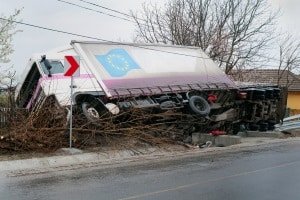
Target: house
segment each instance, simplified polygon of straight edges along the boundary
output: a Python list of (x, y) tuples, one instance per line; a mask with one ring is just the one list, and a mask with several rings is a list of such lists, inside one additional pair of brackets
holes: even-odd
[(300, 76), (286, 70), (268, 69), (263, 69), (259, 70), (255, 69), (256, 70), (249, 70), (235, 71), (231, 74), (230, 74), (235, 81), (253, 82), (258, 83), (267, 83), (274, 84), (278, 85), (282, 87), (287, 87), (288, 89), (287, 107), (290, 115), (300, 114)]

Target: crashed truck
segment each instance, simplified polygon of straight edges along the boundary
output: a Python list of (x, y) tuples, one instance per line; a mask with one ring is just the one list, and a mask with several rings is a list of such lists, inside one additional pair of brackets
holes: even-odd
[[(218, 131), (230, 134), (243, 130), (258, 130), (265, 131), (274, 127), (281, 117), (279, 111), (281, 89), (274, 85), (238, 84), (231, 80), (200, 48), (192, 47), (168, 45), (103, 42), (71, 41), (70, 45), (52, 50), (41, 54), (36, 54), (31, 57), (25, 69), (20, 82), (16, 90), (15, 100), (18, 107), (27, 109), (32, 112), (40, 112), (42, 105), (51, 99), (59, 109), (70, 110), (70, 105), (80, 111), (87, 121), (95, 121), (106, 113), (113, 115), (119, 115), (131, 108), (149, 110), (160, 113), (174, 111), (188, 114), (199, 120), (195, 124), (195, 128), (204, 132)], [(78, 56), (80, 60), (80, 75), (73, 77), (73, 94), (70, 99), (70, 76), (63, 76), (66, 70), (64, 66), (65, 56)]]

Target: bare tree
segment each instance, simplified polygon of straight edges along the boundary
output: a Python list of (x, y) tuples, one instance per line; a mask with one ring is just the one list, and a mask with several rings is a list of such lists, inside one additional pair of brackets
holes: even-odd
[(277, 84), (281, 84), (279, 83), (284, 82), (286, 83), (286, 87), (288, 87), (293, 84), (293, 82), (295, 79), (295, 77), (290, 77), (289, 74), (291, 73), (285, 73), (288, 72), (292, 72), (300, 69), (300, 40), (290, 35), (287, 35), (282, 41), (279, 45), (278, 76)]
[[(12, 41), (13, 37), (19, 30), (15, 30), (16, 26), (14, 22), (18, 15), (20, 14), (21, 10), (15, 10), (15, 11), (11, 16), (7, 17), (1, 15), (0, 20), (0, 64), (11, 62), (8, 56), (12, 54), (14, 50), (13, 49)], [(13, 73), (10, 68), (12, 67), (12, 66), (7, 69), (2, 69), (4, 68), (0, 65), (0, 87), (6, 89), (7, 93), (8, 102), (11, 106), (12, 96), (12, 90), (14, 86), (15, 76), (15, 70)]]
[(257, 66), (265, 59), (264, 53), (268, 48), (274, 38), (273, 34), (277, 12), (271, 12), (266, 0), (242, 0), (238, 1), (234, 0), (171, 0), (165, 5), (164, 9), (152, 4), (144, 4), (142, 13), (131, 14), (135, 20), (137, 27), (136, 31), (137, 35), (136, 40), (145, 42), (195, 46), (201, 47), (212, 59), (218, 62), (219, 66), (224, 69), (225, 73), (229, 73), (233, 68), (238, 69)]
[(279, 45), (279, 64), (278, 69), (281, 70), (286, 70), (291, 71), (296, 70), (300, 68), (300, 40), (296, 38), (291, 35), (287, 35), (282, 41)]
[(15, 10), (14, 14), (8, 17), (4, 17), (2, 14), (0, 21), (0, 63), (6, 63), (10, 61), (8, 57), (9, 55), (13, 53), (12, 43), (12, 39), (14, 35), (19, 31), (15, 30), (16, 26), (16, 25), (14, 22), (14, 21), (19, 14), (21, 10)]

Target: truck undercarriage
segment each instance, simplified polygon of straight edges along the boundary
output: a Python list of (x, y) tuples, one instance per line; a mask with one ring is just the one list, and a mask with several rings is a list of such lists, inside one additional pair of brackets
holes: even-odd
[(132, 118), (125, 115), (133, 115), (136, 110), (143, 111), (144, 115), (147, 113), (146, 117), (140, 123), (150, 124), (148, 123), (159, 123), (173, 121), (177, 121), (179, 124), (184, 115), (185, 119), (183, 122), (189, 117), (194, 131), (209, 132), (218, 130), (223, 131), (228, 134), (235, 134), (240, 131), (253, 130), (265, 131), (274, 129), (274, 125), (279, 121), (279, 116), (277, 112), (278, 103), (280, 100), (280, 88), (273, 86), (248, 86), (242, 87), (237, 90), (233, 89), (225, 90), (208, 90), (202, 91), (192, 90), (187, 92), (152, 95), (110, 99), (103, 96), (82, 95), (78, 94), (76, 99), (77, 107), (91, 123), (101, 129), (102, 119), (109, 116), (111, 123), (121, 123), (126, 124), (126, 119)]

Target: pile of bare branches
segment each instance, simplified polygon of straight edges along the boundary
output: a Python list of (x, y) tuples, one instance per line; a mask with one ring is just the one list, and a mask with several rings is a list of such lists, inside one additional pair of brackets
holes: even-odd
[[(173, 110), (157, 114), (148, 110), (138, 109), (131, 109), (119, 115), (112, 115), (108, 114), (92, 121), (87, 121), (83, 114), (73, 114), (72, 139), (72, 147), (83, 149), (93, 147), (114, 147), (135, 148), (142, 145), (153, 145), (157, 146), (167, 144), (180, 143), (188, 137), (194, 129), (194, 125), (199, 123), (199, 119), (187, 114)], [(53, 152), (60, 148), (69, 147), (70, 135), (69, 121), (67, 120), (68, 112), (48, 107), (40, 109), (43, 112), (31, 113), (27, 113), (15, 112), (5, 132), (2, 130), (0, 136), (0, 153), (27, 152)], [(206, 123), (204, 119), (202, 123)]]

